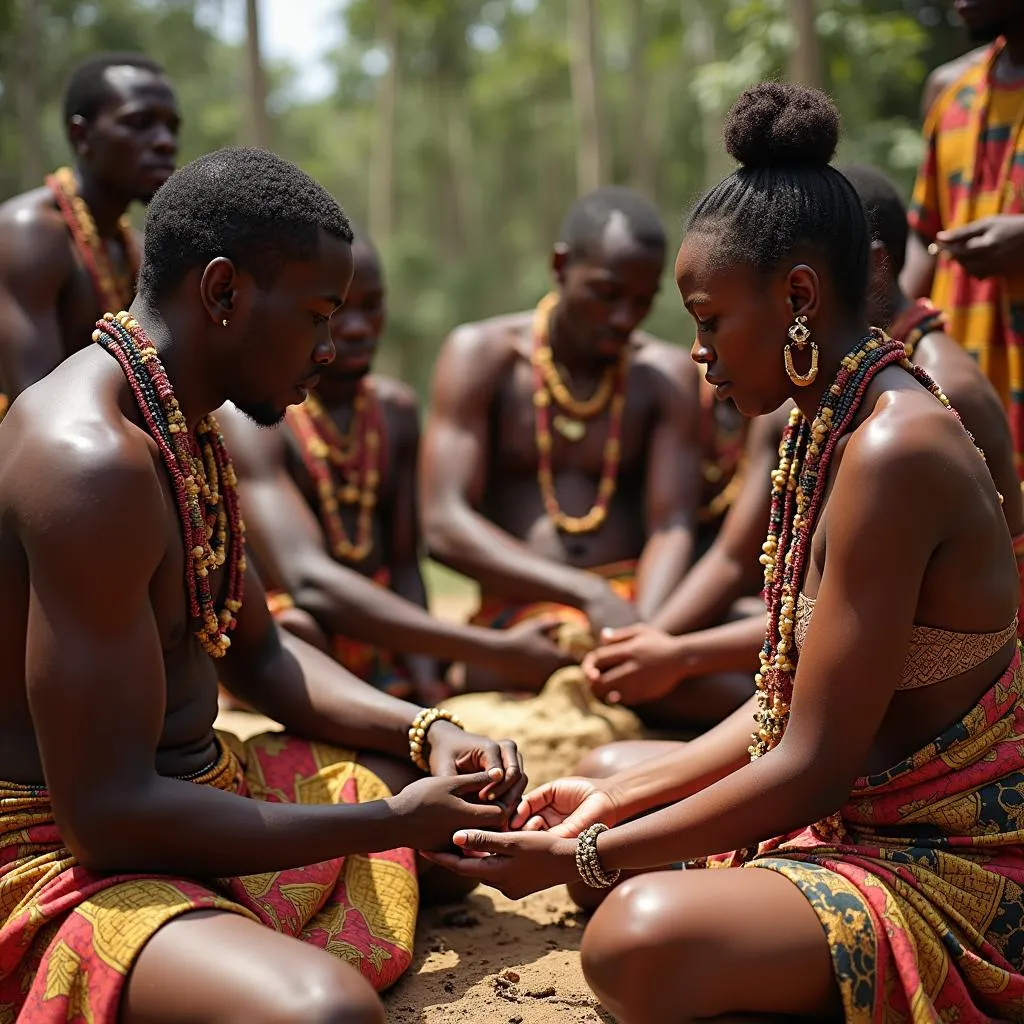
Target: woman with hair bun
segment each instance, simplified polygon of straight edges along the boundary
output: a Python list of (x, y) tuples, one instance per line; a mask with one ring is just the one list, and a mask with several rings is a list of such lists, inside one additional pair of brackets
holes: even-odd
[[(839, 135), (839, 115), (823, 93), (776, 83), (748, 88), (729, 113), (726, 146), (741, 166), (697, 203), (676, 261), (677, 285), (698, 330), (692, 354), (718, 392), (750, 417), (796, 402), (770, 484), (774, 496), (763, 556), (769, 622), (755, 697), (720, 726), (688, 744), (631, 745), (632, 766), (601, 779), (560, 779), (524, 797), (513, 834), (458, 833), (454, 841), (473, 857), (441, 859), (516, 896), (565, 881), (606, 889), (631, 872), (601, 903), (583, 938), (583, 966), (591, 986), (622, 1023), (813, 1018), (864, 1022), (1024, 1020), (1024, 673), (1016, 639), (1017, 571), (1000, 499), (981, 454), (942, 394), (866, 316), (871, 232), (852, 184), (830, 165)], [(690, 871), (654, 871), (682, 861)]]

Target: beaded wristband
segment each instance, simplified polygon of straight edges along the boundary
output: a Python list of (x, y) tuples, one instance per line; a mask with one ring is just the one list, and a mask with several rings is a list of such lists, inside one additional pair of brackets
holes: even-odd
[(424, 747), (428, 731), (435, 722), (443, 719), (459, 729), (464, 729), (463, 724), (455, 715), (446, 710), (434, 707), (423, 709), (417, 713), (408, 731), (409, 741), (409, 752), (412, 763), (426, 773), (430, 774), (430, 767), (424, 756)]
[(589, 886), (595, 888), (607, 888), (615, 884), (621, 873), (619, 869), (609, 873), (604, 871), (601, 866), (597, 850), (597, 837), (609, 827), (599, 822), (590, 826), (578, 835), (576, 851), (576, 865), (582, 880)]

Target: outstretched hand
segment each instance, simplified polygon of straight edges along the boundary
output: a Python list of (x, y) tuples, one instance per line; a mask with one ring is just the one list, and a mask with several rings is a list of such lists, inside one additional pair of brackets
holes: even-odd
[(611, 827), (620, 821), (621, 815), (616, 797), (603, 780), (580, 777), (565, 777), (545, 784), (527, 794), (520, 803), (510, 824), (511, 828), (527, 832), (546, 831), (553, 837), (574, 839), (586, 828), (599, 821)]
[(496, 888), (511, 899), (518, 899), (550, 887), (579, 879), (575, 861), (576, 841), (557, 837), (549, 832), (512, 832), (500, 833), (471, 830), (456, 832), (453, 843), (462, 849), (462, 854), (438, 852), (424, 854), (425, 858), (457, 874), (483, 882)]

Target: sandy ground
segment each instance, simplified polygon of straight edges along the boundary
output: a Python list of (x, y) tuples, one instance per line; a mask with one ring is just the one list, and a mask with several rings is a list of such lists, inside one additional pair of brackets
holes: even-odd
[[(549, 890), (516, 903), (484, 886), (457, 906), (426, 908), (420, 915), (413, 964), (401, 981), (384, 996), (391, 1024), (587, 1024), (614, 1021), (598, 1006), (583, 977), (578, 952), (584, 924), (564, 888)], [(259, 716), (229, 712), (221, 714), (218, 727), (246, 736), (275, 726)], [(446, 618), (464, 619), (468, 601), (461, 594), (435, 604), (435, 609)]]

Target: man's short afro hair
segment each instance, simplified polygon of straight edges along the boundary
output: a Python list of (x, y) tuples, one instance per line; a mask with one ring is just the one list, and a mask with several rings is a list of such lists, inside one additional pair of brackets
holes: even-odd
[(560, 239), (574, 256), (587, 257), (599, 249), (609, 222), (617, 212), (624, 218), (633, 239), (638, 245), (655, 249), (665, 249), (666, 243), (664, 228), (657, 210), (651, 202), (637, 192), (621, 186), (604, 186), (577, 199), (568, 210), (561, 227)]
[(109, 94), (110, 87), (105, 74), (112, 67), (135, 67), (161, 76), (165, 74), (163, 67), (156, 61), (140, 53), (129, 51), (113, 51), (95, 54), (78, 64), (69, 77), (63, 96), (63, 111), (65, 124), (69, 123), (74, 116), (80, 116), (88, 121), (96, 116)]
[(232, 147), (210, 153), (177, 170), (157, 192), (148, 208), (143, 261), (139, 277), (139, 290), (158, 298), (179, 284), (190, 269), (204, 266), (217, 257), (227, 257), (238, 267), (251, 273), (261, 288), (268, 287), (286, 262), (310, 260), (317, 254), (320, 230), (351, 244), (354, 236), (348, 219), (334, 198), (316, 181), (291, 162), (263, 149)]

